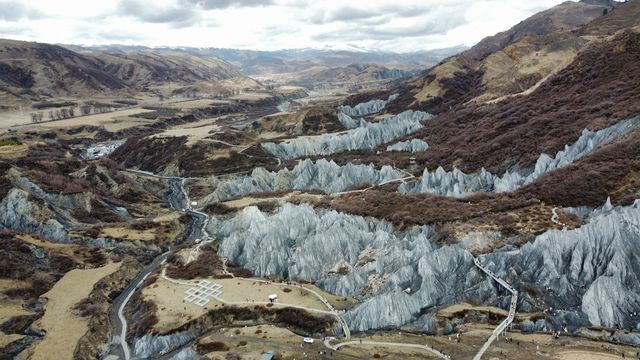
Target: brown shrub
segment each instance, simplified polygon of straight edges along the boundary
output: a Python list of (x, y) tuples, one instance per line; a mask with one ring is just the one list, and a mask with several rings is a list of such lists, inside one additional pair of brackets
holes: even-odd
[(83, 317), (88, 317), (93, 316), (98, 314), (101, 310), (99, 305), (95, 304), (88, 298), (84, 298), (76, 304), (74, 305), (73, 309), (73, 313), (78, 316)]
[(180, 262), (176, 257), (172, 258), (171, 265), (168, 266), (166, 272), (169, 277), (188, 280), (210, 276), (222, 270), (222, 262), (214, 250), (204, 246), (201, 250), (197, 259), (185, 265)]
[[(430, 194), (405, 195), (394, 192), (384, 192), (376, 190), (372, 190), (363, 193), (343, 195), (331, 200), (331, 209), (364, 216), (372, 216), (385, 219), (398, 224), (431, 224), (455, 221), (464, 221), (490, 213), (501, 212), (526, 207), (538, 203), (536, 199), (528, 199), (524, 196), (512, 194), (488, 194), (460, 199)], [(446, 237), (440, 240), (445, 241)]]
[(0, 330), (5, 334), (24, 334), (34, 321), (40, 318), (41, 314), (35, 314), (33, 315), (24, 315), (14, 316), (3, 322), (0, 326)]
[(221, 203), (213, 203), (208, 205), (204, 208), (204, 212), (215, 215), (224, 215), (236, 212), (236, 210)]
[(213, 352), (227, 351), (230, 349), (224, 342), (218, 341), (214, 341), (210, 342), (207, 342), (203, 343), (201, 342), (197, 343), (196, 347), (196, 351), (200, 354), (207, 354)]
[(263, 212), (270, 213), (272, 213), (276, 211), (279, 206), (279, 204), (275, 201), (267, 201), (265, 202), (261, 202), (257, 204), (258, 209)]
[(320, 333), (324, 331), (332, 321), (328, 316), (319, 316), (317, 317), (303, 310), (294, 308), (278, 308), (272, 310), (275, 314), (275, 321), (290, 326), (301, 329), (304, 329), (312, 333)]

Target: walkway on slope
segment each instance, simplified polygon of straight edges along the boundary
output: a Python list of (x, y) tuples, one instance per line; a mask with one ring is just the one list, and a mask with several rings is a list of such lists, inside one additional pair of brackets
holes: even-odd
[(332, 192), (331, 196), (336, 196), (353, 193), (358, 193), (367, 191), (377, 187), (396, 182), (404, 183), (408, 180), (415, 178), (416, 176), (401, 169), (397, 169), (394, 167), (395, 170), (402, 172), (404, 172), (407, 176), (400, 178), (384, 181), (378, 184), (375, 184), (363, 189), (352, 190), (333, 193)]
[(333, 345), (330, 343), (336, 338), (329, 337), (324, 340), (325, 347), (333, 350), (337, 350), (341, 347), (346, 346), (355, 346), (368, 345), (372, 346), (395, 347), (402, 347), (415, 348), (427, 351), (433, 354), (442, 359), (450, 360), (451, 357), (435, 349), (428, 345), (408, 343), (383, 342), (373, 341), (347, 341)]
[(506, 331), (506, 329), (512, 322), (515, 316), (516, 308), (517, 307), (518, 291), (483, 265), (480, 262), (477, 257), (473, 257), (474, 264), (493, 279), (508, 290), (512, 295), (508, 316), (494, 330), (492, 334), (474, 357), (473, 360), (480, 360), (483, 355), (492, 343), (502, 332)]

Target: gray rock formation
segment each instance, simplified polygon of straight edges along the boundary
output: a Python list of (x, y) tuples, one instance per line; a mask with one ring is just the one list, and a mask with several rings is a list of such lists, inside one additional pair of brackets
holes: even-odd
[[(470, 254), (460, 247), (436, 248), (429, 240), (435, 233), (430, 227), (417, 227), (406, 233), (394, 231), (393, 226), (386, 222), (370, 222), (361, 217), (325, 210), (316, 211), (309, 206), (285, 204), (273, 215), (262, 213), (255, 207), (247, 207), (235, 217), (228, 220), (213, 219), (208, 228), (216, 236), (223, 239), (219, 255), (227, 257), (261, 275), (276, 274), (284, 278), (300, 278), (316, 280), (318, 285), (334, 294), (355, 296), (365, 300), (362, 304), (344, 315), (352, 329), (361, 330), (391, 326), (400, 326), (413, 320), (413, 315), (423, 307), (439, 305), (447, 297), (451, 300), (461, 295), (455, 289), (483, 280), (475, 269)], [(453, 272), (440, 267), (444, 264), (458, 258), (465, 259), (459, 271)], [(346, 275), (335, 274), (332, 269), (345, 266), (350, 270)]]
[(424, 141), (420, 139), (412, 139), (412, 140), (400, 142), (387, 146), (386, 151), (409, 152), (422, 152), (428, 150), (428, 144)]
[(440, 167), (433, 172), (425, 170), (420, 181), (403, 184), (397, 189), (401, 193), (413, 193), (426, 192), (443, 195), (459, 197), (475, 192), (501, 192), (512, 191), (531, 182), (546, 173), (571, 163), (589, 154), (602, 145), (608, 143), (625, 135), (640, 125), (640, 115), (620, 122), (610, 127), (595, 132), (585, 129), (577, 141), (557, 153), (553, 158), (546, 154), (541, 154), (534, 167), (529, 173), (524, 172), (507, 172), (501, 177), (490, 173), (483, 169), (478, 173), (467, 174), (457, 169), (447, 172)]
[(29, 197), (29, 192), (14, 188), (10, 190), (7, 195), (0, 204), (0, 225), (5, 228), (22, 232), (27, 233), (37, 234), (47, 239), (58, 242), (67, 243), (71, 241), (63, 225), (55, 219), (50, 219), (48, 211), (35, 204)]
[[(315, 210), (309, 206), (285, 204), (273, 214), (262, 213), (255, 207), (246, 208), (230, 219), (212, 219), (207, 229), (222, 241), (219, 253), (261, 276), (273, 274), (290, 279), (302, 278), (314, 280), (323, 289), (340, 296), (351, 295), (363, 302), (343, 315), (352, 330), (365, 330), (411, 324), (426, 331), (433, 328), (433, 318), (428, 314), (438, 306), (465, 301), (477, 301), (507, 309), (510, 297), (498, 285), (475, 268), (470, 253), (460, 245), (438, 246), (431, 242), (436, 233), (428, 226), (416, 227), (406, 232), (395, 231), (390, 223), (369, 221), (361, 217), (325, 210)], [(558, 329), (564, 322), (574, 328), (590, 324), (608, 326), (623, 325), (626, 329), (640, 326), (640, 318), (632, 315), (640, 302), (640, 200), (632, 206), (612, 209), (591, 218), (590, 222), (578, 229), (569, 231), (547, 231), (519, 250), (493, 252), (480, 258), (488, 268), (518, 289), (525, 282), (536, 285), (545, 293), (544, 302), (554, 309), (549, 321), (518, 325), (529, 330)], [(525, 292), (521, 292), (519, 311), (539, 311), (535, 301)]]
[(405, 194), (422, 193), (430, 193), (455, 197), (461, 197), (471, 193), (480, 191), (489, 192), (495, 189), (494, 183), (497, 177), (484, 169), (477, 173), (467, 174), (458, 169), (454, 169), (449, 172), (445, 171), (442, 167), (438, 167), (435, 171), (431, 172), (425, 169), (422, 176), (418, 181), (411, 183), (403, 183), (398, 187), (398, 191)]
[(282, 159), (287, 160), (308, 156), (327, 155), (345, 151), (365, 149), (372, 149), (381, 144), (388, 142), (417, 130), (422, 127), (420, 122), (429, 119), (432, 115), (422, 112), (415, 112), (410, 110), (375, 123), (366, 123), (365, 126), (356, 128), (340, 134), (325, 134), (318, 136), (293, 139), (289, 141), (278, 143), (263, 143), (263, 148), (270, 153)]
[(176, 353), (168, 358), (168, 360), (193, 360), (200, 359), (201, 357), (196, 351), (189, 347), (190, 348), (185, 348)]
[(348, 129), (352, 129), (365, 126), (370, 123), (361, 118), (355, 119), (341, 112), (338, 112), (338, 119), (341, 124), (342, 124), (344, 128)]
[(140, 338), (135, 339), (133, 349), (132, 357), (136, 359), (140, 359), (157, 358), (161, 355), (173, 350), (181, 347), (193, 340), (195, 336), (186, 332), (181, 332), (168, 335), (161, 335), (147, 334)]
[(95, 160), (110, 154), (123, 144), (124, 144), (125, 140), (116, 140), (118, 141), (113, 141), (95, 144), (87, 148), (82, 152), (81, 157), (88, 160)]
[(215, 191), (203, 199), (203, 204), (209, 204), (252, 193), (281, 191), (286, 190), (307, 190), (318, 189), (330, 193), (339, 192), (358, 184), (378, 184), (385, 181), (401, 178), (403, 174), (389, 166), (383, 166), (379, 171), (372, 165), (358, 165), (348, 164), (344, 166), (339, 166), (335, 162), (322, 159), (315, 162), (308, 159), (301, 162), (291, 170), (283, 169), (277, 172), (270, 172), (262, 168), (255, 168), (250, 175), (231, 178), (231, 179), (217, 182)]
[(538, 284), (539, 288), (548, 289), (549, 304), (562, 312), (574, 311), (586, 315), (589, 323), (594, 325), (612, 327), (619, 324), (626, 328), (640, 324), (640, 317), (630, 315), (637, 310), (640, 303), (640, 216), (640, 201), (636, 201), (634, 205), (627, 207), (618, 207), (590, 218), (590, 222), (580, 228), (570, 231), (550, 230), (537, 237), (535, 241), (524, 246), (517, 252), (502, 253), (496, 252), (485, 257), (498, 275), (512, 278), (512, 269), (521, 269), (513, 281)]
[(373, 100), (355, 105), (354, 107), (348, 106), (339, 106), (339, 112), (352, 117), (362, 117), (371, 114), (379, 112), (385, 108), (389, 102), (395, 101), (400, 94), (394, 94), (389, 96), (387, 100)]

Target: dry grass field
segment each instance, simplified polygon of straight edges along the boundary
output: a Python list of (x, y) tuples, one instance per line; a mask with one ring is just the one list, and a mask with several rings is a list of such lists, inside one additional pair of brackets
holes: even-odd
[[(208, 281), (222, 285), (222, 292), (220, 296), (224, 303), (211, 298), (209, 303), (203, 307), (184, 301), (185, 291), (196, 285), (198, 280), (170, 280), (160, 275), (154, 283), (146, 287), (143, 291), (143, 298), (154, 303), (157, 310), (155, 314), (159, 321), (153, 327), (159, 331), (166, 331), (180, 326), (191, 320), (203, 315), (209, 310), (231, 305), (253, 307), (254, 305), (268, 302), (268, 296), (272, 294), (278, 294), (278, 300), (275, 305), (281, 307), (292, 305), (324, 311), (328, 310), (326, 306), (313, 294), (298, 287), (277, 283), (266, 283), (252, 279), (221, 279), (207, 278)], [(318, 292), (338, 308), (344, 308), (352, 305), (356, 301), (349, 298), (339, 298), (326, 293), (316, 287), (304, 284), (304, 286)]]
[(38, 125), (39, 126), (54, 128), (65, 128), (84, 125), (103, 126), (108, 131), (116, 131), (135, 126), (153, 122), (153, 120), (147, 120), (142, 118), (132, 117), (132, 115), (148, 112), (149, 111), (139, 107), (105, 113), (91, 115), (43, 123)]
[(75, 316), (72, 312), (73, 307), (81, 300), (87, 297), (91, 291), (94, 284), (104, 277), (110, 275), (120, 267), (121, 263), (111, 263), (99, 268), (82, 270), (76, 269), (69, 272), (59, 281), (55, 284), (53, 288), (42, 296), (48, 300), (44, 316), (38, 322), (38, 326), (47, 332), (43, 340), (37, 343), (30, 358), (34, 360), (57, 359), (72, 359), (76, 344), (88, 329), (88, 319)]

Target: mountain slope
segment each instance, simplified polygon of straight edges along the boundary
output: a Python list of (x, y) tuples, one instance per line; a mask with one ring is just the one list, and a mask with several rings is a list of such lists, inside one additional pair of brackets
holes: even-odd
[(434, 65), (443, 59), (467, 48), (462, 46), (409, 53), (394, 53), (378, 51), (356, 51), (321, 49), (290, 49), (271, 51), (262, 51), (216, 48), (191, 48), (187, 47), (175, 48), (166, 47), (152, 48), (138, 46), (113, 45), (84, 47), (69, 45), (65, 47), (78, 52), (88, 51), (118, 53), (156, 52), (161, 54), (168, 53), (184, 53), (202, 57), (214, 57), (221, 58), (237, 66), (246, 75), (260, 75), (285, 73), (305, 71), (317, 67), (342, 67), (354, 64), (371, 64), (400, 69), (423, 69)]
[(536, 90), (529, 95), (508, 99), (493, 106), (469, 105), (463, 108), (445, 113), (427, 124), (422, 132), (424, 139), (430, 146), (429, 159), (425, 159), (430, 167), (441, 165), (455, 165), (468, 170), (478, 170), (483, 166), (501, 172), (516, 164), (525, 167), (532, 165), (540, 153), (554, 153), (577, 138), (583, 128), (599, 129), (640, 113), (640, 74), (635, 69), (640, 68), (640, 33), (628, 31), (611, 40), (593, 43), (581, 52), (571, 64), (545, 82)]
[(486, 38), (469, 50), (445, 60), (425, 74), (402, 86), (397, 90), (402, 93), (398, 106), (409, 106), (435, 113), (439, 113), (470, 101), (483, 102), (500, 100), (507, 96), (529, 92), (550, 76), (571, 63), (577, 53), (589, 40), (573, 30), (600, 17), (606, 12), (608, 18), (627, 12), (630, 7), (627, 3), (620, 6), (616, 3), (605, 1), (587, 1), (573, 2), (569, 1), (537, 14), (521, 22), (507, 31)]
[(151, 52), (121, 53), (88, 52), (78, 53), (56, 45), (8, 40), (0, 40), (0, 89), (19, 97), (23, 95), (34, 97), (68, 96), (120, 92), (138, 92), (148, 87), (172, 83), (186, 85), (198, 82), (213, 82), (241, 76), (240, 72), (231, 64), (215, 57), (202, 57), (181, 53), (156, 54)]
[(9, 40), (0, 40), (0, 49), (0, 86), (7, 91), (17, 94), (22, 94), (52, 96), (59, 93), (64, 94), (69, 94), (81, 91), (109, 91), (123, 89), (128, 87), (124, 80), (103, 71), (100, 63), (97, 59), (79, 54), (61, 47), (53, 45)]
[(329, 67), (331, 68), (319, 67), (313, 68), (297, 73), (291, 83), (297, 85), (309, 88), (326, 84), (334, 84), (338, 83), (349, 84), (354, 84), (374, 81), (378, 80), (393, 79), (407, 77), (415, 74), (415, 71), (408, 71), (396, 69), (391, 69), (380, 65), (368, 64), (351, 64), (351, 65), (340, 67)]

